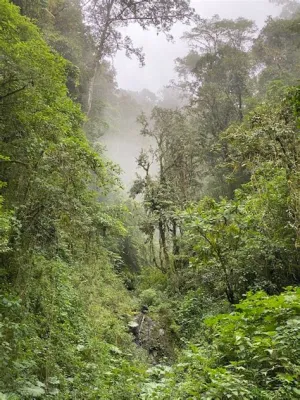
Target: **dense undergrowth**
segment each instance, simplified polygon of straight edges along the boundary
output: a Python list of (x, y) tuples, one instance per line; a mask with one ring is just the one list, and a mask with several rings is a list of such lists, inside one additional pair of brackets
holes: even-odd
[(229, 314), (222, 314), (205, 320), (194, 340), (180, 356), (178, 361), (173, 367), (159, 366), (153, 367), (150, 371), (150, 378), (144, 389), (144, 398), (159, 399), (191, 399), (198, 398), (210, 400), (215, 399), (294, 399), (300, 396), (299, 375), (299, 320), (299, 290), (290, 289), (278, 296), (268, 296), (263, 292), (258, 292), (250, 295), (235, 307), (235, 311)]
[[(114, 255), (111, 251), (111, 237), (121, 238), (126, 233), (119, 217), (123, 211), (105, 205), (97, 200), (115, 181), (113, 169), (88, 143), (81, 128), (83, 117), (79, 107), (67, 96), (66, 79), (67, 62), (48, 47), (37, 28), (19, 13), (18, 9), (6, 1), (0, 3), (1, 26), (1, 170), (3, 205), (1, 212), (1, 355), (0, 390), (5, 398), (20, 399), (31, 398), (135, 398), (134, 391), (126, 382), (127, 376), (134, 377), (139, 365), (139, 355), (135, 356), (131, 337), (126, 329), (126, 318), (135, 305), (112, 268)], [(123, 370), (122, 375), (117, 374), (118, 369)]]
[[(299, 60), (299, 3), (285, 1), (284, 18), (268, 20), (257, 37), (253, 23), (244, 19), (222, 21), (217, 15), (208, 21), (195, 17), (187, 2), (178, 0), (165, 6), (179, 13), (161, 25), (155, 17), (158, 9), (144, 5), (133, 18), (148, 18), (157, 29), (168, 31), (173, 23), (189, 15), (196, 25), (185, 36), (191, 48), (187, 57), (177, 60), (178, 84), (185, 93), (185, 107), (174, 98), (177, 89), (166, 89), (161, 99), (148, 91), (126, 93), (117, 89), (108, 59), (118, 49), (107, 39), (117, 38), (121, 47), (143, 59), (141, 51), (134, 48), (131, 41), (115, 34), (124, 22), (117, 13), (108, 15), (105, 1), (92, 1), (99, 16), (113, 28), (104, 32), (96, 28), (91, 10), (76, 0), (0, 1), (0, 399), (99, 399), (103, 400), (160, 399), (300, 399), (300, 291), (300, 227), (299, 158), (300, 90), (297, 84)], [(130, 191), (132, 197), (139, 196), (137, 202), (120, 194), (119, 168), (108, 160), (101, 146), (101, 135), (110, 131), (107, 120), (114, 120), (114, 129), (122, 129), (126, 117), (128, 135), (140, 111), (146, 111), (138, 118), (142, 135), (151, 146), (142, 151), (137, 161), (140, 172)], [(132, 7), (127, 1), (119, 0), (113, 4), (124, 14)], [(132, 332), (134, 317), (139, 321), (137, 331)]]

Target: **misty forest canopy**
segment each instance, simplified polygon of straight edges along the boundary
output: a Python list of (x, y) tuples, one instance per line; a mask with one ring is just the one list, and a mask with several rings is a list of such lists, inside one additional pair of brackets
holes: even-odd
[(141, 48), (135, 47), (131, 38), (122, 34), (119, 28), (124, 28), (129, 26), (129, 24), (135, 23), (144, 29), (151, 27), (155, 27), (158, 33), (164, 33), (168, 35), (173, 25), (177, 22), (188, 22), (192, 19), (194, 12), (189, 5), (189, 0), (172, 0), (164, 1), (142, 0), (135, 1), (127, 0), (87, 0), (83, 6), (83, 12), (87, 22), (95, 46), (93, 74), (90, 84), (87, 114), (89, 115), (91, 111), (93, 98), (93, 89), (100, 62), (107, 57), (115, 55), (118, 50), (125, 50), (127, 56), (135, 55), (143, 66), (144, 62), (144, 55)]
[[(282, 8), (279, 18), (269, 17), (261, 29), (245, 17), (232, 20), (216, 15), (207, 20), (195, 14), (188, 0), (0, 0), (0, 386), (0, 400), (52, 399), (113, 400), (156, 399), (257, 400), (300, 399), (300, 135), (300, 2), (292, 0), (271, 0)], [(186, 47), (186, 55), (175, 60), (176, 78), (157, 95), (146, 89), (136, 93), (118, 88), (113, 60), (118, 50), (125, 50), (128, 57), (136, 56), (141, 64), (147, 62), (142, 49), (135, 46), (134, 37), (126, 36), (124, 28), (136, 23), (143, 29), (152, 29), (171, 40), (171, 29), (177, 22), (187, 25), (182, 39)], [(123, 190), (120, 166), (109, 159), (104, 144), (122, 165), (124, 156), (137, 170), (135, 181)]]

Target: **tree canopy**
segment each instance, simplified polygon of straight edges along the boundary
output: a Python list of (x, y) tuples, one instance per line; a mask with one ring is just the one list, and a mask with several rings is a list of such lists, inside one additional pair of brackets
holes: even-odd
[[(293, 400), (300, 397), (299, 370), (300, 257), (299, 134), (300, 125), (299, 50), (299, 1), (274, 1), (283, 7), (281, 17), (268, 19), (259, 31), (254, 22), (243, 18), (232, 20), (217, 16), (207, 19), (197, 16), (187, 0), (162, 1), (144, 0), (0, 0), (0, 379), (0, 400), (48, 399), (124, 400), (143, 399), (230, 399)], [(121, 49), (145, 62), (143, 52), (135, 47), (133, 38), (123, 36), (122, 29), (135, 22), (143, 29), (153, 28), (170, 38), (171, 28), (178, 21), (192, 25), (182, 38), (187, 47), (187, 55), (174, 61), (178, 77), (158, 94), (146, 89), (136, 92), (118, 88), (116, 72), (110, 59)], [(134, 145), (138, 173), (128, 193), (122, 188), (120, 166), (110, 161), (104, 146), (106, 142), (114, 154), (123, 156)]]

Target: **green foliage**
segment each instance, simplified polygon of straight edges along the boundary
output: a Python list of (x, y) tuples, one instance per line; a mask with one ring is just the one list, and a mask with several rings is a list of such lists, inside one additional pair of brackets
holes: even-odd
[[(3, 198), (4, 197), (0, 196), (0, 253), (3, 253), (8, 251), (9, 249), (8, 245), (9, 241), (9, 235), (11, 227), (12, 222), (12, 218), (11, 214), (3, 210)], [(1, 276), (1, 271), (0, 274)]]
[(207, 297), (203, 295), (201, 289), (193, 291), (193, 290), (188, 291), (179, 305), (178, 310), (176, 314), (176, 322), (179, 328), (178, 334), (181, 340), (191, 339), (197, 332), (202, 324), (204, 315), (209, 307), (211, 307), (210, 301)]
[(286, 19), (274, 19), (270, 17), (267, 21), (259, 36), (256, 40), (253, 47), (253, 52), (256, 62), (264, 66), (259, 78), (259, 91), (264, 94), (269, 82), (273, 80), (280, 80), (287, 85), (295, 85), (298, 81), (296, 72), (300, 57), (299, 48), (299, 30), (300, 10), (298, 2), (294, 2), (296, 6), (290, 18)]
[(205, 199), (197, 206), (188, 210), (186, 216), (186, 230), (185, 237), (193, 252), (190, 262), (191, 273), (198, 278), (197, 282), (203, 289), (217, 298), (225, 294), (230, 303), (236, 303), (245, 292), (251, 288), (256, 290), (261, 288), (271, 293), (275, 293), (289, 283), (298, 283), (298, 251), (295, 247), (296, 235), (291, 225), (293, 220), (289, 215), (289, 190), (287, 178), (283, 170), (269, 170), (265, 169), (252, 176), (252, 181), (237, 192), (234, 200), (216, 202), (210, 198)]
[(296, 246), (298, 246), (299, 236), (299, 194), (298, 190), (299, 176), (299, 137), (298, 133), (299, 127), (299, 88), (285, 89), (283, 101), (269, 101), (256, 109), (245, 121), (241, 126), (232, 126), (224, 135), (224, 140), (228, 146), (229, 153), (228, 162), (233, 169), (246, 169), (254, 174), (258, 169), (260, 177), (266, 170), (266, 176), (270, 175), (270, 170), (281, 170), (286, 177), (287, 190), (286, 194), (287, 208), (286, 212), (289, 214), (289, 223), (294, 229), (297, 235)]
[[(147, 218), (141, 229), (147, 236), (149, 241), (155, 266), (165, 271), (176, 267), (177, 259), (179, 253), (178, 232), (180, 226), (176, 211), (185, 207), (188, 202), (193, 200), (198, 194), (200, 184), (199, 150), (200, 146), (197, 140), (196, 133), (189, 115), (183, 111), (154, 107), (149, 120), (144, 113), (139, 116), (138, 120), (142, 127), (141, 135), (150, 139), (156, 147), (150, 147), (148, 151), (142, 150), (137, 161), (139, 167), (143, 172), (144, 176), (138, 176), (131, 189), (131, 196), (143, 195), (143, 203)], [(154, 234), (157, 229), (159, 236), (159, 261), (154, 250)], [(172, 249), (172, 260), (170, 249)]]
[[(171, 92), (165, 91), (161, 100), (148, 90), (133, 94), (117, 90), (114, 69), (103, 59), (121, 48), (143, 60), (141, 49), (134, 48), (130, 38), (123, 38), (118, 29), (133, 20), (144, 28), (151, 26), (168, 33), (173, 23), (195, 16), (186, 0), (165, 3), (117, 1), (110, 5), (99, 0), (86, 3), (83, 10), (78, 0), (16, 1), (21, 11), (7, 0), (0, 0), (0, 177), (0, 399), (146, 399), (294, 399), (299, 397), (299, 329), (300, 291), (286, 286), (299, 284), (300, 203), (299, 136), (300, 89), (284, 86), (296, 82), (299, 57), (297, 1), (276, 1), (288, 5), (289, 19), (269, 20), (254, 41), (255, 25), (247, 20), (197, 19), (196, 27), (184, 35), (190, 46), (189, 55), (177, 61), (177, 69), (183, 81), (179, 84), (188, 96), (187, 107), (179, 110)], [(142, 205), (106, 196), (118, 183), (119, 168), (104, 158), (101, 146), (93, 146), (87, 141), (82, 125), (93, 140), (107, 130), (129, 132), (138, 113), (144, 110), (139, 119), (143, 136), (151, 146), (138, 157), (138, 165), (143, 171), (131, 190), (131, 195), (142, 195)], [(133, 311), (142, 305), (149, 305), (149, 314), (140, 314), (140, 336), (136, 346), (127, 328)], [(78, 100), (88, 111), (88, 122), (74, 100)], [(146, 364), (159, 361), (164, 363), (146, 369)], [(152, 105), (171, 105), (171, 110), (157, 106), (150, 112)]]
[[(219, 170), (218, 166), (227, 156), (226, 145), (219, 148), (215, 145), (219, 142), (220, 134), (234, 122), (242, 121), (247, 109), (247, 100), (253, 93), (253, 83), (250, 77), (253, 66), (249, 49), (252, 45), (256, 28), (254, 22), (241, 18), (234, 20), (222, 19), (217, 15), (209, 19), (199, 19), (196, 26), (184, 34), (183, 39), (188, 43), (190, 51), (187, 56), (176, 60), (180, 86), (186, 94), (191, 110), (193, 125), (197, 127), (197, 138), (194, 142), (194, 146), (200, 144), (198, 151), (201, 160), (200, 169), (202, 177), (202, 183), (205, 193), (209, 193), (215, 197), (232, 195), (236, 185), (225, 182), (223, 173)], [(245, 176), (237, 176), (236, 181), (245, 181)]]
[(49, 0), (33, 0), (29, 2), (30, 1), (22, 0), (13, 0), (12, 2), (16, 5), (20, 7), (20, 9), (21, 13), (28, 16), (32, 18), (38, 18), (42, 16), (47, 8), (49, 4)]
[(199, 345), (193, 345), (181, 355), (179, 362), (171, 369), (163, 368), (156, 383), (145, 384), (144, 399), (250, 399), (296, 399), (299, 394), (299, 340), (300, 294), (299, 289), (289, 289), (280, 295), (268, 297), (264, 292), (248, 295), (246, 300), (241, 302), (233, 313), (216, 316), (205, 321), (206, 329), (202, 331), (203, 343)]
[(2, 113), (0, 118), (1, 158), (0, 168), (2, 181), (0, 219), (1, 223), (0, 346), (0, 391), (5, 398), (23, 399), (42, 398), (76, 398), (130, 399), (135, 397), (143, 369), (143, 355), (133, 356), (134, 345), (126, 327), (126, 318), (134, 304), (112, 267), (117, 257), (112, 239), (119, 240), (127, 233), (121, 221), (126, 210), (99, 202), (116, 182), (115, 166), (105, 161), (87, 141), (81, 128), (84, 118), (79, 107), (69, 98), (66, 86), (68, 63), (45, 43), (38, 29), (27, 19), (20, 15), (17, 8), (5, 0), (0, 0), (1, 23), (0, 36), (0, 105)]

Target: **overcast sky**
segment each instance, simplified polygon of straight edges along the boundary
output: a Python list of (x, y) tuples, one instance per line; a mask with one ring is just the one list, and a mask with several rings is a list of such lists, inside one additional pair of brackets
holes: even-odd
[[(119, 53), (114, 61), (114, 65), (117, 71), (117, 78), (120, 89), (121, 88), (137, 91), (146, 88), (156, 92), (169, 82), (175, 76), (174, 69), (174, 60), (178, 57), (184, 56), (188, 50), (185, 43), (179, 39), (184, 31), (190, 28), (179, 24), (173, 28), (172, 34), (176, 39), (175, 44), (168, 42), (163, 35), (157, 36), (154, 30), (144, 31), (137, 26), (131, 26), (125, 32), (132, 37), (136, 46), (143, 46), (146, 57), (146, 67), (140, 68), (137, 59), (127, 59), (124, 54)], [(278, 8), (272, 4), (267, 0), (194, 0), (192, 5), (201, 17), (208, 18), (218, 13), (221, 18), (234, 18), (243, 17), (254, 20), (258, 26), (262, 26), (268, 15), (278, 15)]]

